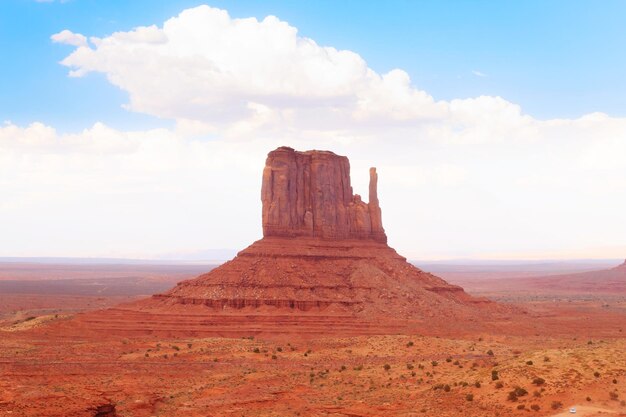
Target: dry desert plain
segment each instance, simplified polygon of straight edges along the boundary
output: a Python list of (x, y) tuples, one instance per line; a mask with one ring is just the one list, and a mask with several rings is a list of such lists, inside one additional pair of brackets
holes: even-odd
[[(520, 312), (501, 322), (459, 328), (433, 316), (431, 326), (414, 331), (399, 331), (390, 324), (389, 334), (343, 335), (329, 328), (327, 334), (300, 332), (286, 325), (284, 333), (248, 327), (249, 334), (227, 337), (212, 334), (97, 330), (89, 329), (90, 310), (108, 307), (137, 298), (143, 291), (123, 283), (132, 275), (138, 283), (166, 281), (163, 287), (143, 289), (161, 291), (174, 284), (163, 277), (178, 280), (191, 277), (211, 266), (139, 266), (31, 265), (3, 264), (0, 276), (14, 286), (0, 293), (1, 321), (0, 340), (0, 416), (453, 416), (565, 416), (573, 406), (581, 416), (626, 416), (626, 291), (613, 283), (580, 290), (564, 284), (560, 271), (569, 274), (591, 270), (596, 265), (494, 266), (425, 265), (450, 282), (462, 285), (472, 295), (487, 296)], [(598, 275), (587, 271), (588, 277), (575, 276), (578, 282)], [(83, 286), (75, 286), (77, 280), (84, 280)], [(25, 281), (22, 291), (16, 282)], [(102, 283), (113, 291), (102, 290)], [(520, 280), (532, 280), (520, 286)]]

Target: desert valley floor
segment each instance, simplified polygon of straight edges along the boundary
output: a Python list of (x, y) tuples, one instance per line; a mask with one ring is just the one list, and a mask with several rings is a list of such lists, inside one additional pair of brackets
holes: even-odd
[[(284, 313), (284, 331), (269, 331), (257, 319), (238, 335), (201, 334), (189, 327), (187, 332), (137, 331), (141, 324), (114, 329), (98, 327), (99, 310), (106, 308), (106, 321), (119, 315), (141, 321), (141, 314), (124, 312), (124, 304), (174, 286), (176, 282), (212, 268), (208, 265), (98, 265), (51, 265), (4, 263), (0, 275), (0, 416), (443, 416), (567, 416), (572, 406), (580, 416), (626, 416), (626, 292), (619, 281), (581, 288), (563, 283), (583, 281), (580, 272), (607, 269), (609, 265), (494, 266), (487, 268), (473, 266), (419, 265), (476, 295), (489, 297), (519, 312), (485, 325), (478, 323), (461, 328), (434, 316), (430, 327), (403, 331), (390, 324), (388, 333), (380, 331), (384, 324), (364, 335), (343, 336), (340, 329), (319, 330), (334, 312), (308, 312), (297, 320)], [(191, 322), (199, 320), (210, 329), (210, 319), (191, 308), (176, 320)], [(233, 315), (245, 323), (245, 308)], [(266, 307), (266, 316), (276, 314), (272, 307)], [(523, 286), (512, 276), (527, 280)], [(575, 275), (564, 281), (561, 274)]]

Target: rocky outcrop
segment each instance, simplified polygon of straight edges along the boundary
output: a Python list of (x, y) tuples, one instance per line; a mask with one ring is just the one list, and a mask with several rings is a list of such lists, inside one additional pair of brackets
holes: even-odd
[[(195, 279), (181, 282), (171, 290), (125, 307), (123, 315), (136, 314), (136, 319), (152, 331), (173, 332), (185, 329), (195, 335), (205, 334), (234, 335), (283, 332), (305, 334), (338, 332), (345, 335), (383, 333), (413, 326), (432, 329), (447, 328), (453, 323), (463, 326), (492, 320), (494, 314), (508, 314), (508, 310), (491, 301), (470, 296), (463, 289), (415, 267), (388, 245), (382, 223), (377, 188), (378, 176), (375, 168), (370, 168), (369, 202), (365, 203), (351, 188), (349, 159), (327, 151), (299, 152), (287, 147), (281, 147), (269, 153), (263, 173), (262, 192), (262, 221), (264, 237), (243, 250), (232, 260)], [(106, 331), (127, 331), (129, 326), (111, 316), (106, 322)]]
[(377, 193), (377, 175), (375, 167), (370, 169), (369, 203), (363, 202), (358, 194), (354, 195), (350, 181), (350, 166), (347, 158), (328, 151), (315, 151), (299, 152), (287, 147), (281, 147), (269, 153), (263, 173), (262, 188), (262, 219), (263, 233), (265, 237), (274, 236), (290, 237), (303, 236), (334, 240), (349, 239), (372, 239), (379, 242), (386, 242), (387, 238), (382, 225), (381, 213)]

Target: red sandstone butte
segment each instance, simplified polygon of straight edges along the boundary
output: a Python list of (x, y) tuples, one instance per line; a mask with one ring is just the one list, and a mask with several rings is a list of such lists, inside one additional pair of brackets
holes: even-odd
[(455, 328), (462, 330), (493, 321), (495, 313), (509, 313), (506, 308), (485, 299), (469, 296), (462, 288), (415, 267), (387, 245), (377, 193), (377, 174), (374, 167), (370, 171), (369, 204), (354, 194), (350, 182), (350, 168), (348, 159), (328, 151), (299, 152), (287, 147), (281, 147), (268, 154), (262, 178), (262, 221), (264, 237), (243, 250), (232, 260), (197, 278), (181, 282), (172, 290), (143, 301), (108, 310), (106, 314), (88, 315), (82, 319), (93, 329), (122, 332), (144, 331), (226, 336), (291, 332), (310, 334), (361, 334), (386, 333), (408, 328), (437, 329), (445, 333)]
[(317, 237), (325, 239), (370, 239), (380, 242), (386, 242), (387, 238), (382, 226), (381, 215), (377, 194), (377, 175), (375, 167), (370, 169), (369, 204), (363, 202), (358, 194), (354, 195), (350, 181), (350, 165), (347, 157), (337, 155), (328, 151), (315, 151), (299, 152), (287, 147), (281, 147), (269, 153), (264, 170), (261, 195), (263, 205), (262, 216), (263, 233), (265, 237), (274, 236), (293, 237), (298, 236)]

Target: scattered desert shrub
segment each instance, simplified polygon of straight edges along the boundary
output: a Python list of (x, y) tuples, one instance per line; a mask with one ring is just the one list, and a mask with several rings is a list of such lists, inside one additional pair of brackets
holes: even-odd
[(547, 356), (545, 356), (543, 360), (545, 362), (550, 362), (550, 358)]
[(586, 401), (590, 402), (592, 400), (591, 397), (587, 396), (586, 399)]
[(413, 341), (409, 341), (406, 345), (407, 347), (411, 347), (414, 346), (414, 342)]
[(487, 351), (487, 355), (492, 356), (494, 356), (494, 352), (490, 349)]
[(471, 394), (467, 394), (465, 398), (466, 398), (466, 401), (473, 401), (474, 397), (473, 394), (469, 393)]
[(189, 350), (190, 349), (191, 349), (193, 345), (191, 344), (193, 343), (188, 343), (187, 345)]
[(433, 360), (432, 362), (431, 360), (431, 364), (433, 367), (438, 365), (438, 362)]
[(492, 370), (491, 375), (491, 379), (494, 381), (499, 380), (499, 374), (497, 370)]
[(412, 364), (408, 363), (407, 364), (406, 366), (408, 370), (410, 370), (414, 369), (414, 366)]
[(478, 381), (477, 380), (474, 384), (475, 387), (477, 388), (481, 388), (481, 383)]
[(446, 392), (450, 392), (451, 388), (447, 383), (445, 386), (444, 384), (443, 390)]
[(527, 395), (528, 393), (525, 389), (520, 387), (516, 387), (516, 388), (508, 393), (508, 395), (507, 399), (511, 401), (517, 401), (518, 398)]
[(498, 382), (494, 385), (496, 386), (494, 387), (498, 389), (503, 388), (504, 384), (502, 382)]
[(180, 347), (175, 345), (172, 345), (172, 348), (177, 351), (180, 351)]
[(525, 409), (525, 405), (524, 404), (520, 404), (515, 407), (519, 410), (523, 410)]
[(253, 349), (253, 352), (256, 353), (260, 353), (260, 349), (257, 347)]
[(270, 357), (274, 360), (278, 359), (276, 358), (278, 357), (274, 354)]
[(452, 362), (452, 358), (451, 357), (447, 357), (449, 358), (446, 358), (446, 362), (448, 363)]
[(392, 368), (391, 367), (389, 364), (386, 364), (382, 367), (386, 370), (384, 371), (388, 371)]
[(598, 378), (599, 376), (600, 378), (600, 373), (597, 371), (594, 372), (594, 377)]
[(540, 410), (540, 406), (536, 404), (533, 404), (529, 407), (534, 411), (538, 411)]
[(613, 379), (612, 382), (613, 384), (617, 384), (617, 379)]
[(533, 384), (538, 385), (536, 386), (543, 385), (545, 383), (545, 379), (544, 379), (540, 377), (535, 377), (532, 382)]
[(283, 351), (282, 347), (277, 347), (277, 349), (275, 349), (279, 352), (282, 352)]
[(526, 365), (533, 365), (533, 361), (529, 360), (530, 361), (526, 361)]
[(617, 392), (613, 391), (609, 392), (609, 394), (610, 400), (614, 400), (617, 401), (619, 397), (619, 394)]
[(558, 401), (552, 401), (551, 406), (552, 409), (555, 410), (562, 408), (563, 406), (562, 402)]

